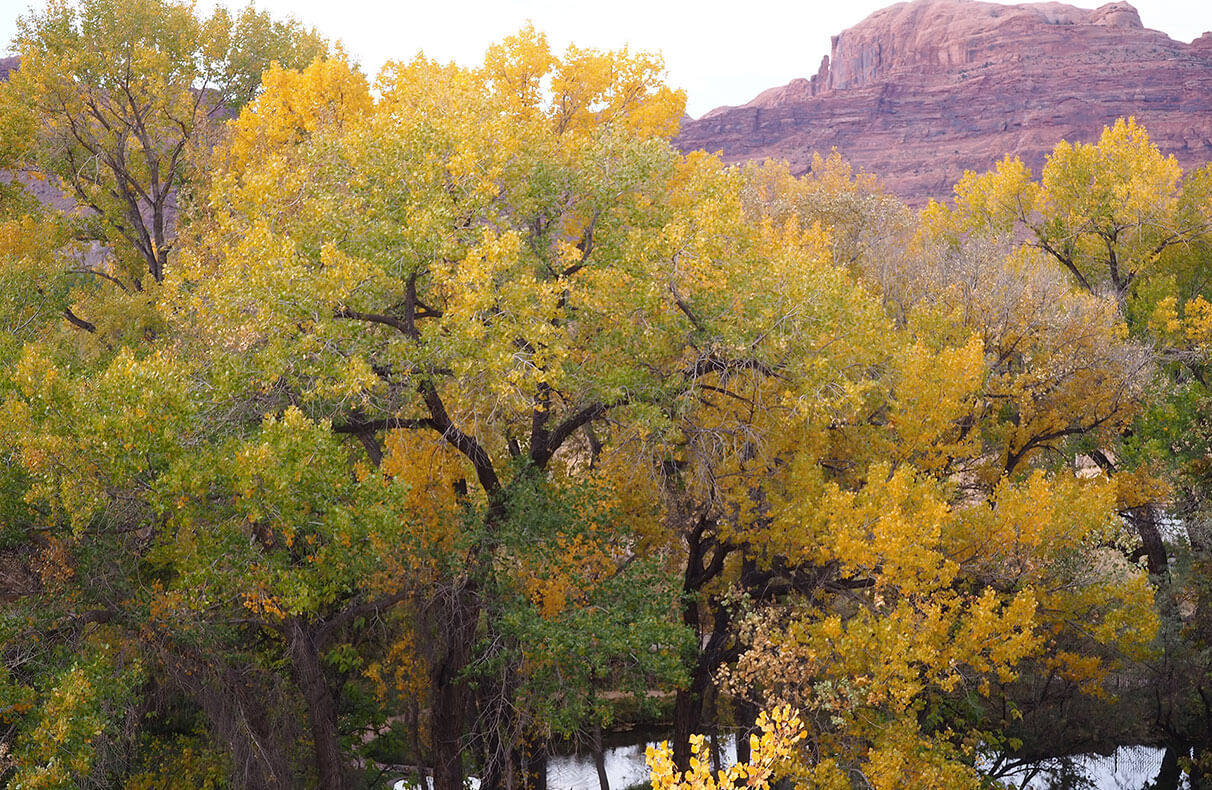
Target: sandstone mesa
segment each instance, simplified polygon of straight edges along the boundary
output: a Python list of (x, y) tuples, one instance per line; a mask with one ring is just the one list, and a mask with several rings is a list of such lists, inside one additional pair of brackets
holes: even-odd
[(997, 4), (972, 0), (916, 0), (884, 8), (832, 39), (832, 55), (825, 57), (816, 75), (767, 90), (742, 107), (719, 107), (697, 120), (687, 120), (676, 143), (684, 150), (721, 150), (726, 161), (772, 158), (787, 159), (797, 174), (809, 171), (813, 152), (827, 153), (834, 147), (857, 168), (878, 175), (890, 191), (918, 206), (930, 198), (945, 199), (965, 170), (986, 171), (1005, 155), (1019, 156), (1036, 173), (1058, 140), (1092, 141), (1118, 117), (1134, 115), (1165, 154), (1174, 154), (1185, 170), (1212, 161), (1212, 32), (1186, 44), (1143, 26), (1136, 8), (1122, 1), (1089, 10), (1058, 3)]

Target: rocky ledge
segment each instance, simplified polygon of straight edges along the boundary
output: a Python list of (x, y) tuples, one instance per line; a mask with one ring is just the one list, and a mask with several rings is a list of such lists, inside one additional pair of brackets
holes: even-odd
[(970, 0), (916, 0), (887, 7), (833, 38), (832, 50), (815, 76), (766, 91), (744, 106), (715, 109), (700, 119), (686, 121), (676, 142), (684, 150), (720, 151), (728, 162), (771, 157), (788, 160), (797, 173), (808, 171), (814, 153), (837, 149), (858, 168), (880, 176), (890, 191), (919, 206), (929, 198), (946, 198), (964, 170), (987, 170), (1005, 154), (1020, 156), (1036, 173), (1057, 141), (1094, 141), (1117, 117), (1134, 115), (1164, 152), (1174, 154), (1185, 169), (1212, 161), (1212, 32), (1186, 44), (1143, 26), (1136, 8), (1120, 1), (1090, 11), (1055, 2), (1006, 5)]

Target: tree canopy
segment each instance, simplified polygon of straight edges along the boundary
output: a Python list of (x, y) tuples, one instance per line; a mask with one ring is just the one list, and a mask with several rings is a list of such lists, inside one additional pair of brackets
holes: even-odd
[[(1197, 582), (1206, 469), (1204, 363), (1209, 308), (1202, 274), (1212, 212), (1203, 171), (1185, 176), (1128, 120), (1093, 145), (1060, 143), (1037, 182), (1013, 159), (957, 185), (955, 202), (916, 215), (834, 154), (800, 178), (778, 163), (737, 167), (671, 146), (685, 103), (654, 54), (552, 48), (532, 27), (492, 47), (474, 69), (416, 59), (389, 64), (374, 82), (316, 34), (251, 10), (202, 17), (173, 2), (91, 0), (26, 16), (18, 39), (23, 64), (0, 92), (0, 126), (11, 166), (74, 197), (78, 208), (60, 212), (9, 189), (0, 208), (0, 454), (0, 565), (3, 575), (0, 780), (14, 787), (369, 786), (407, 765), (452, 790), (474, 772), (488, 788), (542, 787), (552, 743), (597, 734), (621, 715), (666, 717), (672, 744), (652, 753), (655, 787), (760, 787), (781, 776), (808, 787), (979, 787), (1033, 749), (1024, 723), (1081, 710), (1100, 737), (1151, 737), (1160, 722), (1109, 735), (1100, 723), (1117, 687), (1156, 680), (1156, 665), (1202, 667), (1207, 593)], [(701, 733), (725, 725), (737, 730), (740, 767), (713, 777)], [(1166, 518), (1191, 522), (1187, 542), (1163, 535)], [(1166, 703), (1189, 723), (1198, 717), (1176, 692)], [(1204, 744), (1197, 722), (1173, 736)]]

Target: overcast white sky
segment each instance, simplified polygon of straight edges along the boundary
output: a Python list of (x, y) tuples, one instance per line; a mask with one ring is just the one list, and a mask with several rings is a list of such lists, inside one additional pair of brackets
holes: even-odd
[[(470, 65), (479, 63), (486, 46), (516, 31), (531, 19), (559, 51), (571, 42), (583, 47), (661, 51), (668, 67), (670, 83), (688, 91), (688, 111), (694, 118), (717, 106), (744, 104), (763, 90), (816, 73), (822, 57), (829, 53), (831, 36), (855, 24), (874, 11), (893, 3), (889, 0), (701, 0), (691, 3), (656, 0), (333, 0), (256, 0), (256, 5), (280, 16), (292, 15), (330, 37), (340, 39), (372, 76), (387, 59), (409, 59), (419, 51), (435, 59)], [(1146, 27), (1163, 31), (1185, 43), (1212, 29), (1212, 0), (1133, 0)], [(32, 5), (40, 8), (42, 0), (0, 0), (0, 41), (9, 42), (15, 31), (15, 19)], [(1101, 6), (1104, 0), (1069, 0), (1070, 4), (1090, 8)], [(199, 9), (211, 9), (216, 0), (198, 0)], [(222, 0), (228, 7), (243, 7), (245, 0)]]

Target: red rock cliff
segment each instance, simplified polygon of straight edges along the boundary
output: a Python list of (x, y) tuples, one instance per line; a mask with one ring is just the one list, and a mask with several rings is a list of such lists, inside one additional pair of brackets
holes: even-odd
[(965, 169), (986, 170), (1005, 154), (1018, 155), (1037, 172), (1057, 140), (1092, 141), (1119, 116), (1135, 115), (1165, 152), (1175, 154), (1185, 169), (1212, 161), (1212, 32), (1187, 45), (1144, 27), (1134, 6), (1118, 1), (1090, 11), (1058, 3), (1003, 5), (972, 0), (916, 0), (887, 7), (833, 38), (832, 51), (815, 76), (766, 91), (744, 106), (720, 108), (685, 124), (677, 142), (684, 149), (721, 150), (728, 161), (772, 157), (789, 160), (797, 173), (808, 170), (814, 150), (824, 153), (835, 147), (858, 167), (880, 176), (891, 191), (918, 205), (930, 197), (945, 198)]

